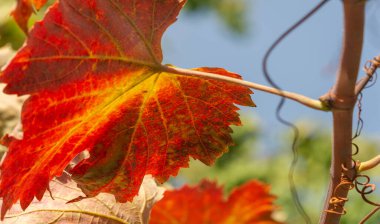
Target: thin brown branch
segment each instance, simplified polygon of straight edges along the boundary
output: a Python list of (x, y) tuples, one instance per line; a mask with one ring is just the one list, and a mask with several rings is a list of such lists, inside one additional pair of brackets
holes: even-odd
[(330, 111), (330, 108), (326, 104), (319, 100), (312, 99), (303, 95), (296, 93), (285, 91), (259, 84), (231, 77), (224, 76), (216, 74), (205, 72), (186, 69), (168, 66), (167, 65), (163, 65), (158, 69), (165, 72), (171, 73), (188, 76), (202, 77), (232, 83), (239, 85), (248, 87), (257, 90), (265, 92), (287, 98), (293, 100), (311, 108), (323, 111)]
[(355, 92), (356, 96), (361, 93), (361, 91), (365, 88), (367, 84), (373, 77), (376, 72), (377, 68), (380, 67), (380, 55), (379, 55), (371, 60), (367, 61), (367, 63), (364, 68), (365, 73), (366, 71), (366, 76), (361, 79), (356, 85)]
[(343, 0), (344, 18), (344, 29), (343, 44), (340, 63), (337, 75), (337, 80), (333, 88), (330, 93), (331, 99), (339, 108), (333, 108), (333, 147), (331, 169), (331, 179), (328, 192), (325, 203), (324, 211), (332, 211), (323, 213), (320, 220), (320, 224), (338, 224), (344, 209), (344, 199), (340, 203), (340, 207), (335, 204), (331, 203), (331, 199), (336, 196), (340, 198), (346, 198), (348, 193), (349, 188), (338, 188), (337, 186), (340, 184), (342, 175), (352, 178), (356, 170), (349, 170), (343, 173), (342, 166), (348, 169), (352, 167), (352, 135), (352, 124), (354, 103), (356, 99), (355, 90), (356, 83), (360, 62), (363, 42), (365, 14), (365, 1), (351, 0)]

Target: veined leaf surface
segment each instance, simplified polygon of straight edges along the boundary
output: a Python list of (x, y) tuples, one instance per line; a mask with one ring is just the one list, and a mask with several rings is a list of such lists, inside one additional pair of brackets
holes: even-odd
[[(22, 114), (23, 140), (7, 136), (2, 141), (10, 148), (1, 169), (0, 195), (3, 199), (2, 217), (11, 206), (19, 200), (24, 210), (35, 197), (41, 199), (48, 186), (49, 181), (55, 176), (59, 176), (70, 161), (80, 152), (89, 151), (90, 157), (84, 160), (71, 170), (72, 177), (88, 198), (103, 192), (113, 193), (119, 202), (129, 201), (136, 195), (145, 174), (151, 174), (162, 183), (171, 175), (176, 175), (179, 168), (188, 166), (190, 156), (210, 165), (232, 144), (230, 124), (239, 125), (238, 109), (234, 104), (254, 106), (250, 98), (251, 91), (247, 88), (224, 82), (162, 72), (159, 66), (163, 58), (160, 45), (162, 34), (170, 24), (174, 22), (185, 1), (181, 0), (60, 0), (50, 8), (43, 21), (36, 23), (25, 45), (1, 74), (0, 81), (7, 84), (5, 92), (20, 95), (29, 94), (30, 98), (24, 103)], [(198, 70), (236, 78), (241, 76), (218, 68), (199, 68)]]
[(53, 199), (47, 191), (41, 201), (34, 200), (26, 211), (22, 211), (17, 205), (9, 211), (2, 224), (45, 224), (49, 223), (53, 224), (76, 224), (80, 223), (91, 224), (147, 224), (149, 219), (151, 209), (155, 203), (163, 198), (164, 187), (158, 187), (152, 177), (148, 175), (144, 179), (137, 196), (133, 198), (133, 201), (125, 203), (117, 203), (112, 195), (102, 193), (95, 197), (77, 202), (67, 203), (71, 199), (82, 195), (81, 189), (76, 188), (75, 183), (66, 177), (66, 183), (61, 182), (56, 179), (52, 180), (50, 184), (51, 190), (54, 192)]

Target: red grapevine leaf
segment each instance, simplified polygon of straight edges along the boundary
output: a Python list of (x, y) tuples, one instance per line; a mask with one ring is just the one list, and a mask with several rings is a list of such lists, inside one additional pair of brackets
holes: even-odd
[[(223, 82), (167, 73), (156, 69), (162, 59), (160, 43), (163, 32), (173, 22), (184, 4), (183, 0), (111, 0), (105, 1), (83, 0), (62, 0), (51, 7), (44, 19), (31, 30), (27, 43), (0, 75), (0, 82), (7, 83), (6, 92), (20, 95), (29, 94), (30, 98), (23, 104), (22, 119), (24, 135), (23, 140), (7, 137), (9, 151), (1, 168), (0, 197), (3, 197), (2, 216), (18, 199), (24, 210), (35, 197), (41, 198), (48, 186), (49, 181), (55, 176), (60, 176), (64, 168), (78, 153), (87, 150), (91, 155), (71, 170), (74, 179), (86, 195), (91, 197), (103, 192), (113, 193), (119, 202), (131, 200), (138, 190), (144, 175), (151, 174), (162, 183), (171, 175), (176, 175), (180, 167), (186, 167), (190, 156), (211, 165), (232, 143), (229, 124), (240, 125), (236, 104), (254, 106), (250, 98), (251, 91), (247, 88)], [(241, 76), (217, 68), (199, 68), (199, 70), (237, 78)]]
[(269, 194), (269, 187), (257, 181), (252, 181), (242, 186), (235, 189), (226, 201), (223, 197), (223, 190), (214, 183), (204, 180), (199, 186), (193, 187), (185, 186), (178, 190), (170, 191), (166, 191), (163, 199), (156, 204), (153, 208), (151, 216), (151, 224), (181, 223), (182, 224), (204, 223), (213, 224), (233, 224), (237, 223), (242, 224), (278, 224), (280, 223), (271, 218), (272, 214), (277, 208), (273, 203), (275, 197)]
[(11, 13), (15, 20), (22, 30), (26, 33), (28, 33), (28, 29), (27, 24), (30, 17), (33, 12), (33, 7), (37, 10), (39, 10), (42, 6), (46, 4), (47, 0), (17, 0), (17, 5), (13, 12)]
[(18, 0), (17, 3), (17, 5), (13, 12), (11, 14), (21, 29), (26, 33), (28, 32), (28, 29), (27, 24), (29, 19), (33, 12), (33, 9), (30, 0)]

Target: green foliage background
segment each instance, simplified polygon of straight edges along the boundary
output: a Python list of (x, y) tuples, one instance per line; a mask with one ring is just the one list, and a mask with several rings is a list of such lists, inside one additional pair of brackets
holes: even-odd
[[(263, 140), (263, 134), (260, 128), (256, 124), (261, 123), (244, 115), (244, 127), (235, 127), (233, 136), (236, 144), (229, 152), (224, 155), (211, 167), (206, 166), (200, 162), (192, 160), (189, 169), (182, 169), (178, 177), (171, 180), (176, 185), (187, 184), (194, 185), (204, 178), (214, 180), (225, 187), (226, 193), (235, 187), (252, 179), (257, 179), (271, 185), (272, 193), (277, 196), (277, 204), (280, 208), (275, 214), (278, 219), (290, 224), (295, 223), (305, 223), (297, 212), (289, 189), (288, 174), (292, 156), (291, 147), (292, 135), (287, 129), (276, 139), (269, 140), (277, 145), (268, 146), (268, 140)], [(323, 207), (329, 179), (329, 171), (331, 155), (331, 141), (330, 132), (327, 128), (308, 121), (301, 121), (297, 123), (301, 134), (298, 144), (299, 161), (298, 161), (294, 177), (299, 196), (302, 203), (313, 223), (317, 223)], [(341, 223), (346, 224), (357, 223), (374, 208), (365, 203), (357, 192), (352, 189), (349, 196), (350, 200), (346, 203), (347, 215), (343, 216)], [(379, 144), (377, 140), (360, 137), (357, 142), (360, 147), (360, 154), (354, 158), (363, 161), (378, 154), (376, 148)], [(379, 213), (366, 223), (377, 223), (380, 218)], [(371, 177), (377, 177), (376, 169), (365, 173)], [(380, 201), (380, 196), (377, 192), (370, 197), (375, 201)], [(379, 178), (372, 181), (378, 182)]]

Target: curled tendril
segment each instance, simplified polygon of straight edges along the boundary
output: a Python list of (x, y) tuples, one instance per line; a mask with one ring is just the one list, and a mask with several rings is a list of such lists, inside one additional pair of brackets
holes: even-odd
[[(353, 164), (352, 167), (348, 168), (343, 164), (341, 166), (342, 170), (342, 174), (340, 183), (338, 184), (334, 190), (333, 195), (329, 202), (331, 209), (327, 210), (325, 210), (325, 212), (334, 214), (345, 215), (347, 212), (345, 208), (344, 209), (344, 204), (348, 201), (348, 197), (338, 195), (337, 193), (340, 189), (351, 190), (355, 188), (354, 179), (356, 177), (357, 170), (356, 168), (358, 164), (358, 162), (353, 160)], [(353, 178), (349, 176), (353, 176), (354, 178)]]
[(368, 81), (372, 82), (364, 88), (369, 88), (373, 86), (376, 83), (377, 79), (377, 74), (376, 70), (379, 66), (380, 68), (380, 56), (379, 56), (377, 57), (376, 57), (371, 60), (369, 60), (365, 63), (364, 68), (365, 73), (370, 77), (370, 80)]
[(329, 204), (331, 205), (331, 209), (327, 210), (325, 210), (325, 212), (334, 214), (345, 215), (347, 212), (345, 208), (344, 207), (345, 202), (349, 201), (347, 197), (340, 196), (336, 194), (337, 191), (342, 188), (351, 190), (352, 188), (353, 190), (354, 186), (352, 182), (348, 179), (346, 179), (343, 175), (341, 181), (334, 190), (334, 196), (330, 199)]
[[(352, 166), (348, 168), (343, 164), (341, 165), (342, 173), (341, 180), (334, 190), (333, 195), (329, 202), (331, 209), (325, 211), (325, 212), (334, 214), (345, 215), (347, 212), (343, 205), (348, 201), (348, 198), (337, 194), (338, 190), (344, 188), (350, 190), (355, 189), (361, 196), (363, 200), (367, 203), (371, 205), (376, 206), (369, 214), (364, 217), (360, 223), (362, 224), (372, 217), (376, 212), (380, 210), (380, 203), (374, 202), (367, 198), (367, 196), (374, 192), (376, 188), (376, 185), (371, 183), (370, 184), (371, 180), (369, 176), (357, 173), (358, 168), (360, 165), (359, 161), (352, 160)], [(367, 61), (366, 65), (364, 67), (366, 74), (372, 78), (368, 82), (372, 82), (364, 88), (372, 87), (376, 81), (377, 77), (376, 70), (380, 65), (380, 57), (377, 57), (372, 60)], [(357, 103), (358, 111), (356, 127), (352, 140), (354, 140), (360, 136), (364, 125), (364, 122), (362, 118), (362, 104), (363, 94), (360, 92), (358, 95)], [(352, 157), (358, 154), (360, 150), (359, 146), (356, 143), (352, 142)]]
[(373, 193), (376, 189), (376, 185), (371, 183), (370, 184), (371, 180), (370, 177), (366, 175), (356, 175), (356, 176), (353, 182), (355, 186), (356, 191), (360, 194), (363, 200), (367, 203), (373, 206), (375, 206), (375, 208), (360, 221), (360, 224), (363, 224), (368, 220), (375, 214), (380, 210), (380, 203), (374, 202), (366, 197), (369, 195)]
[[(364, 126), (364, 122), (361, 115), (362, 115), (362, 104), (363, 94), (361, 93), (359, 93), (357, 100), (358, 115), (356, 116), (358, 117), (357, 122), (355, 133), (353, 137), (352, 136), (352, 140), (354, 140), (360, 136), (363, 128)], [(352, 143), (353, 145), (356, 143)]]
[(359, 152), (359, 146), (355, 143), (352, 142), (352, 145), (354, 150), (352, 154), (352, 156), (354, 156), (358, 154)]
[[(375, 206), (375, 208), (360, 221), (360, 224), (363, 224), (369, 219), (377, 212), (380, 210), (380, 203), (373, 202), (366, 197), (375, 191), (376, 185), (371, 183), (370, 184), (371, 180), (369, 176), (360, 174), (361, 175), (356, 175), (353, 181), (356, 190), (361, 196), (364, 201), (369, 204)], [(380, 55), (371, 60), (367, 61), (364, 66), (364, 70), (366, 74), (370, 77), (369, 82), (372, 82), (368, 85), (364, 89), (372, 87), (376, 83), (377, 79), (377, 75), (376, 71), (379, 66), (380, 68)], [(361, 92), (358, 96), (358, 119), (357, 128), (353, 139), (357, 138), (360, 134), (363, 127), (363, 121), (361, 117), (362, 106), (361, 102), (363, 94)], [(359, 148), (354, 142), (353, 145), (356, 149), (356, 153), (354, 155), (358, 154)], [(359, 163), (355, 165), (360, 165)]]
[[(306, 224), (312, 224), (311, 220), (309, 216), (306, 212), (301, 203), (294, 180), (294, 174), (299, 155), (298, 154), (297, 144), (299, 136), (299, 131), (297, 127), (292, 123), (283, 118), (281, 114), (281, 111), (285, 103), (285, 99), (283, 96), (277, 106), (276, 113), (276, 117), (278, 121), (285, 125), (289, 127), (293, 130), (294, 136), (291, 148), (292, 148), (293, 158), (288, 174), (288, 180), (292, 197), (295, 204), (297, 210), (304, 220)], [(276, 40), (269, 48), (265, 54), (262, 62), (263, 72), (264, 76), (270, 85), (281, 91), (283, 89), (272, 79), (268, 69), (268, 61), (272, 53), (281, 42), (291, 33), (306, 21), (313, 15), (320, 10), (322, 6), (329, 2), (328, 0), (321, 0), (319, 4), (318, 4), (309, 12), (293, 25), (289, 28), (280, 36)]]
[[(360, 194), (363, 200), (369, 204), (375, 206), (380, 206), (380, 203), (377, 203), (372, 201), (367, 198), (367, 194), (368, 195), (374, 192), (376, 188), (376, 185), (370, 183), (370, 177), (366, 175), (357, 175), (354, 182), (356, 191)], [(360, 178), (364, 179), (363, 183), (362, 181), (361, 183)]]
[[(360, 223), (362, 224), (375, 214), (376, 212), (380, 210), (380, 203), (375, 202), (367, 198), (367, 196), (373, 193), (376, 189), (376, 185), (371, 183), (371, 179), (368, 175), (358, 174), (356, 169), (360, 166), (360, 162), (353, 160), (353, 167), (348, 168), (343, 164), (341, 165), (342, 169), (342, 173), (341, 180), (334, 190), (334, 195), (330, 200), (331, 209), (325, 211), (325, 212), (334, 214), (345, 215), (347, 212), (343, 205), (348, 201), (348, 198), (343, 196), (338, 195), (337, 192), (342, 188), (350, 190), (355, 189), (361, 196), (364, 201), (369, 204), (376, 207), (376, 208), (369, 213)], [(354, 176), (350, 179), (350, 174)]]

